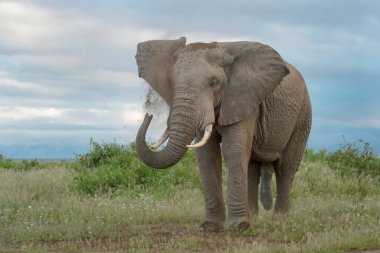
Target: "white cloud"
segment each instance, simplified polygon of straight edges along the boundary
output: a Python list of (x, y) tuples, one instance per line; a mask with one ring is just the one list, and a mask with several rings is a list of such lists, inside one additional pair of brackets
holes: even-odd
[[(11, 48), (27, 49), (36, 52), (43, 52), (61, 50), (69, 48), (77, 50), (79, 46), (85, 49), (94, 44), (98, 43), (104, 47), (116, 47), (119, 49), (130, 49), (135, 47), (138, 42), (154, 38), (164, 37), (167, 32), (154, 29), (133, 26), (125, 24), (116, 24), (105, 19), (91, 17), (77, 11), (59, 10), (35, 5), (29, 2), (22, 2), (6, 1), (0, 3), (0, 43), (4, 43)], [(62, 55), (54, 55), (57, 57), (62, 57)], [(49, 64), (49, 61), (44, 62)]]
[(24, 107), (20, 106), (18, 107), (14, 107), (0, 106), (0, 120), (4, 123), (8, 121), (26, 121), (30, 120), (51, 119), (58, 119), (63, 116), (63, 111), (59, 109), (55, 108), (38, 108)]
[(37, 48), (43, 49), (46, 45), (47, 34), (49, 33), (49, 27), (52, 23), (48, 21), (53, 21), (53, 15), (49, 10), (37, 7), (29, 2), (22, 2), (7, 1), (3, 2), (0, 2), (0, 27), (1, 41), (13, 46), (21, 47), (25, 49), (39, 47)]
[(101, 31), (103, 34), (103, 38), (105, 42), (109, 43), (109, 45), (122, 49), (131, 49), (136, 47), (137, 43), (155, 38), (165, 38), (167, 32), (163, 30), (158, 30), (140, 27), (137, 27), (125, 25), (103, 24), (101, 27)]
[(61, 95), (65, 94), (65, 88), (63, 87), (52, 87), (51, 85), (47, 85), (42, 83), (28, 82), (20, 81), (15, 79), (5, 72), (0, 72), (0, 89), (4, 89), (6, 88), (16, 93), (23, 93), (28, 94), (31, 96), (38, 94), (39, 98), (42, 96), (46, 96), (48, 97)]
[(197, 42), (207, 42), (218, 41), (222, 42), (237, 41), (242, 41), (253, 40), (248, 36), (237, 36), (212, 32), (192, 31), (194, 32), (189, 32), (186, 34), (174, 34), (176, 35), (169, 37), (172, 39), (178, 38), (184, 35), (187, 39), (187, 44)]
[(38, 122), (42, 125), (47, 122), (51, 124), (51, 121), (76, 125), (95, 125), (100, 127), (127, 126), (138, 126), (143, 117), (143, 109), (141, 105), (133, 103), (122, 104), (119, 109), (119, 107), (109, 109), (95, 108), (85, 108), (81, 109), (69, 108), (42, 107), (8, 106), (0, 106), (0, 121), (4, 124), (13, 124), (19, 122), (26, 124), (34, 122)]
[(105, 69), (90, 69), (92, 70), (81, 71), (83, 72), (78, 72), (76, 78), (83, 81), (90, 82), (102, 82), (110, 84), (114, 84), (124, 86), (125, 88), (130, 87), (135, 87), (142, 82), (141, 80), (135, 72), (121, 71)]
[(84, 64), (80, 58), (69, 54), (55, 53), (50, 54), (16, 54), (11, 57), (16, 60), (16, 61), (36, 66), (40, 66), (48, 69), (52, 69), (61, 71), (63, 70), (68, 71), (72, 71), (76, 69)]
[(8, 46), (45, 52), (50, 50), (59, 48), (65, 44), (78, 36), (96, 35), (97, 31), (97, 21), (84, 18), (78, 18), (75, 13), (38, 6), (26, 1), (24, 2), (5, 1), (0, 3), (0, 27), (1, 41), (6, 42)]
[(38, 84), (27, 82), (22, 82), (12, 79), (8, 77), (4, 74), (0, 73), (0, 87), (4, 88), (5, 87), (11, 87), (16, 89), (25, 90), (29, 90), (36, 89), (38, 86)]

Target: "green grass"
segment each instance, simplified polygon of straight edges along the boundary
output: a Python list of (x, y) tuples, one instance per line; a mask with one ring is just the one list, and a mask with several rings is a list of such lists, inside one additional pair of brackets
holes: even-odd
[[(203, 197), (193, 153), (189, 153), (181, 163), (168, 170), (153, 170), (146, 167), (138, 160), (133, 146), (122, 146), (115, 144), (103, 144), (93, 143), (92, 150), (69, 165), (65, 163), (39, 166), (24, 170), (15, 166), (0, 170), (0, 252), (186, 252), (345, 252), (357, 250), (380, 249), (380, 185), (378, 175), (379, 167), (374, 167), (379, 158), (371, 154), (371, 158), (358, 163), (352, 161), (360, 158), (364, 151), (360, 148), (356, 154), (348, 151), (356, 146), (330, 153), (325, 151), (316, 152), (309, 150), (296, 176), (292, 193), (292, 208), (289, 214), (274, 216), (272, 212), (266, 212), (261, 208), (258, 216), (254, 218), (253, 225), (248, 231), (240, 232), (226, 230), (217, 234), (207, 234), (200, 232), (198, 228), (203, 218)], [(350, 154), (347, 159), (332, 159), (337, 153), (343, 156)]]

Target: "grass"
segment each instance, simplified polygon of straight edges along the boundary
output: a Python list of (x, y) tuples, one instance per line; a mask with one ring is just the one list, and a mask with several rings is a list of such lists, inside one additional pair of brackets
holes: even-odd
[[(334, 153), (308, 150), (295, 179), (292, 195), (292, 209), (289, 214), (276, 216), (261, 209), (259, 215), (253, 219), (253, 225), (248, 231), (240, 232), (226, 230), (217, 234), (207, 234), (200, 232), (198, 228), (203, 218), (203, 197), (199, 183), (199, 177), (193, 156), (190, 152), (183, 162), (168, 170), (158, 171), (147, 168), (138, 161), (133, 146), (125, 147), (114, 144), (96, 144), (90, 153), (80, 156), (73, 164), (56, 164), (42, 168), (33, 168), (25, 170), (16, 168), (0, 169), (0, 252), (183, 252), (346, 252), (358, 250), (380, 249), (380, 183), (376, 173), (376, 168), (370, 167), (377, 162), (377, 156), (371, 157), (371, 165), (363, 163), (370, 169), (364, 170), (358, 168), (358, 163), (343, 164), (345, 173), (335, 167), (330, 158), (337, 152), (347, 155), (342, 148)], [(364, 152), (358, 151), (357, 158)], [(351, 154), (350, 159), (357, 159)], [(342, 160), (336, 160), (342, 164)]]

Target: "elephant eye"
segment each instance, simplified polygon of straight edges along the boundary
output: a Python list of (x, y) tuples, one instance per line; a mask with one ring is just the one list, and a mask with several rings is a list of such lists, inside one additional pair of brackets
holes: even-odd
[(209, 85), (211, 86), (209, 87), (211, 87), (215, 86), (218, 82), (219, 81), (215, 78), (212, 78), (212, 79)]

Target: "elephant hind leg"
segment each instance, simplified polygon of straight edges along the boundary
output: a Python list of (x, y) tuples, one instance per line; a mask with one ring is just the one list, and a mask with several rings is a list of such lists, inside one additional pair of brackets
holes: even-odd
[(296, 132), (292, 137), (290, 141), (284, 151), (281, 157), (275, 164), (275, 169), (276, 183), (277, 193), (275, 205), (274, 210), (275, 213), (285, 213), (289, 211), (291, 206), (290, 199), (290, 193), (292, 186), (294, 176), (298, 168), (303, 157), (304, 149), (306, 145), (306, 138), (301, 138), (300, 134)]
[(260, 193), (261, 201), (265, 210), (270, 210), (272, 207), (273, 197), (272, 199), (271, 184), (272, 175), (274, 171), (274, 166), (272, 162), (267, 162), (261, 163), (251, 160), (249, 164), (248, 175), (248, 194), (249, 204), (250, 210), (253, 215), (257, 215), (259, 212), (258, 199), (258, 195), (259, 185), (260, 183)]
[(259, 211), (258, 200), (258, 187), (260, 180), (260, 164), (257, 162), (252, 160), (249, 162), (248, 175), (248, 199), (250, 210), (253, 215), (258, 215)]
[(288, 212), (290, 209), (290, 193), (292, 186), (294, 176), (303, 158), (303, 156), (311, 126), (311, 117), (310, 106), (305, 106), (302, 114), (304, 117), (299, 119), (299, 122), (281, 156), (275, 163), (275, 171), (277, 191), (277, 195), (274, 209), (275, 213)]

